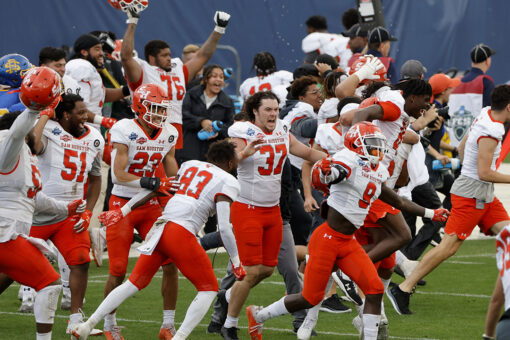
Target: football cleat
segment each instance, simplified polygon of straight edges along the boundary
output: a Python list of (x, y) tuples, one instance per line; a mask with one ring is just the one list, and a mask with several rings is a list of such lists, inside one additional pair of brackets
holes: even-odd
[(340, 300), (337, 294), (333, 294), (328, 298), (324, 300), (323, 301), (321, 305), (320, 310), (325, 312), (337, 314), (344, 313), (349, 313), (353, 310), (352, 309), (343, 304)]
[(358, 295), (356, 286), (354, 282), (347, 276), (343, 274), (339, 269), (338, 271), (332, 273), (332, 277), (336, 283), (340, 288), (348, 299), (354, 303), (359, 306), (363, 304), (363, 302), (359, 295)]
[(172, 339), (176, 332), (175, 326), (173, 325), (163, 325), (162, 327), (161, 325), (160, 331), (158, 336), (160, 340), (168, 340)]
[(235, 327), (228, 328), (222, 327), (221, 330), (221, 334), (225, 340), (239, 340), (239, 338), (237, 334), (237, 330), (239, 330)]
[(411, 294), (403, 291), (396, 285), (389, 290), (387, 290), (387, 295), (393, 306), (397, 312), (397, 313), (401, 315), (406, 314), (413, 314), (409, 309), (409, 303)]
[(315, 326), (317, 323), (317, 319), (315, 318), (308, 318), (308, 316), (307, 316), (301, 325), (297, 332), (297, 339), (302, 340), (309, 340), (310, 338), (313, 334), (313, 330)]
[(22, 296), (22, 303), (18, 311), (18, 312), (25, 313), (33, 313), (34, 311), (34, 306), (36, 295), (37, 293), (32, 288), (24, 286), (24, 290)]
[(246, 310), (248, 321), (250, 338), (253, 340), (260, 340), (262, 339), (262, 335), (263, 323), (260, 323), (256, 321), (255, 316), (262, 308), (263, 307), (259, 306), (249, 305)]
[(104, 334), (106, 339), (109, 340), (124, 340), (120, 332), (120, 328), (118, 326), (114, 326), (109, 330), (105, 330), (103, 334)]
[(63, 289), (63, 292), (60, 307), (61, 310), (70, 310), (71, 306), (71, 299), (70, 290), (69, 293), (65, 291), (68, 289)]

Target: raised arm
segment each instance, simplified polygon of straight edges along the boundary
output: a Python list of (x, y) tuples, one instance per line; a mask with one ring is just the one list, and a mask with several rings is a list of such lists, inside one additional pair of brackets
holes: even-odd
[(197, 52), (197, 54), (185, 64), (188, 70), (188, 79), (193, 79), (198, 71), (207, 63), (214, 53), (221, 37), (225, 32), (227, 26), (230, 19), (230, 14), (221, 11), (217, 11), (214, 16), (214, 20), (216, 25), (213, 31), (210, 35), (206, 41)]
[(120, 54), (121, 58), (121, 62), (123, 67), (125, 76), (128, 82), (135, 83), (139, 81), (142, 75), (142, 70), (141, 66), (137, 63), (133, 56), (134, 46), (134, 35), (136, 27), (136, 23), (129, 23), (124, 35)]
[(307, 160), (313, 163), (317, 162), (317, 161), (327, 157), (327, 153), (317, 150), (313, 149), (305, 145), (298, 140), (293, 136), (291, 135), (289, 146), (290, 150), (289, 149), (290, 153), (305, 160)]

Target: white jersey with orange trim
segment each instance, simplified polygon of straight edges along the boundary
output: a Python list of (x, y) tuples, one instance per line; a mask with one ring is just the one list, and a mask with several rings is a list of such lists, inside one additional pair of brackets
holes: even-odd
[(346, 179), (336, 184), (331, 185), (330, 191), (330, 195), (327, 199), (327, 204), (339, 212), (357, 228), (362, 226), (371, 204), (378, 198), (381, 192), (381, 185), (386, 181), (389, 176), (387, 169), (380, 163), (374, 171), (369, 162), (362, 160), (360, 156), (351, 150), (344, 148), (333, 156), (333, 162), (341, 165), (348, 170), (348, 175)]
[(210, 163), (194, 160), (183, 163), (178, 172), (180, 184), (179, 189), (167, 204), (162, 215), (162, 219), (176, 223), (182, 226), (195, 235), (199, 232), (208, 218), (216, 213), (216, 197), (222, 195), (227, 197), (234, 201), (238, 198), (240, 187), (238, 180), (230, 174), (216, 166)]
[(67, 94), (75, 94), (80, 95), (81, 89), (81, 88), (77, 81), (69, 76), (69, 75), (64, 74), (62, 78), (63, 83), (64, 87), (64, 92)]
[(266, 76), (259, 76), (248, 78), (240, 85), (239, 92), (241, 97), (245, 100), (254, 94), (258, 92), (269, 91), (273, 89), (278, 86), (282, 85), (288, 87), (293, 80), (293, 75), (290, 71), (281, 70), (272, 73)]
[(241, 190), (238, 201), (245, 204), (263, 207), (270, 207), (275, 206), (279, 203), (281, 191), (281, 172), (288, 154), (290, 138), (289, 125), (284, 121), (277, 119), (276, 126), (272, 133), (268, 134), (251, 122), (236, 122), (229, 128), (228, 133), (231, 138), (239, 138), (244, 140), (248, 143), (261, 136), (264, 137), (264, 142), (255, 154), (242, 160), (239, 164), (237, 172)]
[(372, 123), (379, 127), (386, 138), (387, 151), (381, 163), (389, 170), (390, 176), (393, 172), (394, 164), (392, 162), (402, 141), (407, 128), (409, 125), (409, 116), (404, 110), (405, 101), (400, 91), (391, 89), (385, 86), (374, 93), (378, 99), (384, 111), (384, 118), (381, 120), (374, 120)]
[[(158, 131), (154, 137), (150, 137), (141, 126), (136, 119), (123, 119), (114, 124), (110, 131), (111, 137), (111, 143), (125, 144), (128, 148), (128, 162), (125, 171), (136, 176), (143, 177), (153, 177), (156, 169), (168, 153), (174, 146), (177, 140), (178, 134), (177, 130), (171, 125), (166, 125)], [(130, 198), (139, 192), (140, 189), (117, 184), (115, 183), (111, 193), (119, 197)], [(114, 159), (112, 156), (112, 172), (114, 164)]]
[(510, 308), (510, 226), (505, 226), (496, 237), (496, 261), (498, 270), (501, 277), (503, 289), (505, 300), (505, 312)]
[(328, 123), (322, 124), (318, 126), (314, 143), (319, 146), (329, 154), (327, 155), (333, 155), (339, 151), (344, 148), (344, 139), (342, 131), (342, 126), (339, 121), (335, 123)]
[[(65, 76), (68, 76), (72, 78), (77, 82), (80, 89), (78, 94), (83, 98), (88, 110), (97, 115), (101, 116), (106, 92), (100, 75), (95, 67), (87, 60), (78, 58), (70, 60), (66, 65)], [(99, 126), (93, 125), (97, 128)]]
[(302, 41), (302, 50), (306, 53), (316, 51), (320, 54), (328, 54), (336, 58), (342, 68), (347, 69), (348, 60), (352, 57), (352, 51), (348, 47), (349, 38), (342, 35), (322, 32), (315, 32), (307, 35)]
[(478, 174), (478, 153), (479, 149), (478, 144), (479, 140), (483, 138), (490, 138), (496, 140), (498, 143), (494, 152), (493, 159), (491, 163), (491, 170), (495, 170), (495, 163), (501, 151), (501, 144), (505, 129), (503, 123), (492, 118), (490, 107), (484, 107), (471, 126), (468, 132), (468, 137), (465, 145), (464, 156), (461, 173), (462, 175), (481, 181)]
[(337, 110), (338, 102), (339, 104), (339, 99), (337, 97), (325, 99), (319, 110), (317, 116), (319, 126), (321, 124), (327, 123), (329, 118), (337, 117), (339, 114)]
[(186, 85), (188, 82), (188, 69), (183, 63), (180, 58), (171, 58), (172, 67), (171, 71), (168, 72), (156, 66), (151, 65), (147, 62), (139, 58), (135, 57), (134, 60), (142, 67), (142, 74), (138, 82), (129, 84), (131, 92), (135, 91), (140, 85), (149, 83), (158, 85), (167, 91), (170, 101), (170, 108), (168, 111), (168, 118), (167, 122), (172, 123), (182, 124), (182, 105), (186, 90)]
[[(309, 104), (302, 101), (298, 101), (294, 107), (287, 113), (283, 119), (283, 121), (287, 122), (290, 127), (292, 133), (292, 124), (297, 121), (304, 118), (308, 118), (317, 119), (317, 115), (314, 111), (313, 106)], [(290, 154), (289, 157), (290, 162), (295, 168), (302, 169), (303, 159), (299, 157)], [(299, 141), (307, 146), (311, 146), (313, 143), (313, 139), (307, 138), (294, 134), (293, 136)]]
[[(37, 159), (30, 151), (29, 147), (24, 143), (22, 147), (21, 152), (13, 169), (5, 173), (0, 172), (0, 218), (10, 218), (22, 222), (31, 224), (35, 205), (35, 198), (37, 193), (42, 187), (41, 175), (37, 167)], [(10, 131), (3, 129), (0, 133), (0, 144), (4, 141)]]
[[(78, 138), (65, 131), (59, 123), (50, 119), (46, 124), (43, 133), (42, 141), (45, 146), (43, 151), (38, 157), (38, 164), (41, 174), (41, 178), (44, 186), (42, 191), (48, 196), (63, 201), (70, 202), (85, 196), (84, 187), (87, 182), (89, 174), (96, 176), (101, 176), (101, 165), (102, 153), (104, 149), (104, 140), (99, 131), (93, 128), (85, 126), (86, 132)], [(45, 225), (59, 222), (54, 214), (48, 214), (47, 212), (41, 211), (34, 214), (33, 225)]]

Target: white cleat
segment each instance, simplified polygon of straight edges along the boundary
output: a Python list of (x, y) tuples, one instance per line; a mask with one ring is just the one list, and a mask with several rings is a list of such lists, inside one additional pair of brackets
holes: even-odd
[(18, 311), (18, 312), (25, 313), (33, 313), (34, 311), (34, 306), (36, 295), (37, 293), (32, 288), (24, 286), (24, 291), (22, 294), (22, 303)]
[(60, 307), (61, 310), (70, 310), (71, 306), (71, 295), (64, 291), (62, 295), (62, 297)]
[(317, 319), (310, 318), (306, 317), (297, 332), (297, 339), (302, 340), (308, 340), (311, 338), (313, 330), (315, 327), (317, 323)]

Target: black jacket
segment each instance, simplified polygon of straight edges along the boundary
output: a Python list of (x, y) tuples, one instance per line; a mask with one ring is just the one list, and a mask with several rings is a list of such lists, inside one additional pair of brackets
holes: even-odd
[[(221, 91), (214, 102), (213, 102), (207, 110), (203, 97), (205, 87), (201, 85), (194, 87), (186, 93), (183, 102), (182, 110), (183, 120), (183, 149), (177, 151), (176, 156), (179, 163), (189, 160), (205, 160), (205, 155), (211, 143), (228, 137), (227, 130), (232, 124), (235, 111), (233, 101), (225, 92)], [(210, 140), (202, 141), (198, 139), (197, 133), (202, 129), (201, 122), (206, 119), (210, 119), (212, 121), (219, 120), (224, 123), (222, 130), (220, 130), (218, 137)]]

